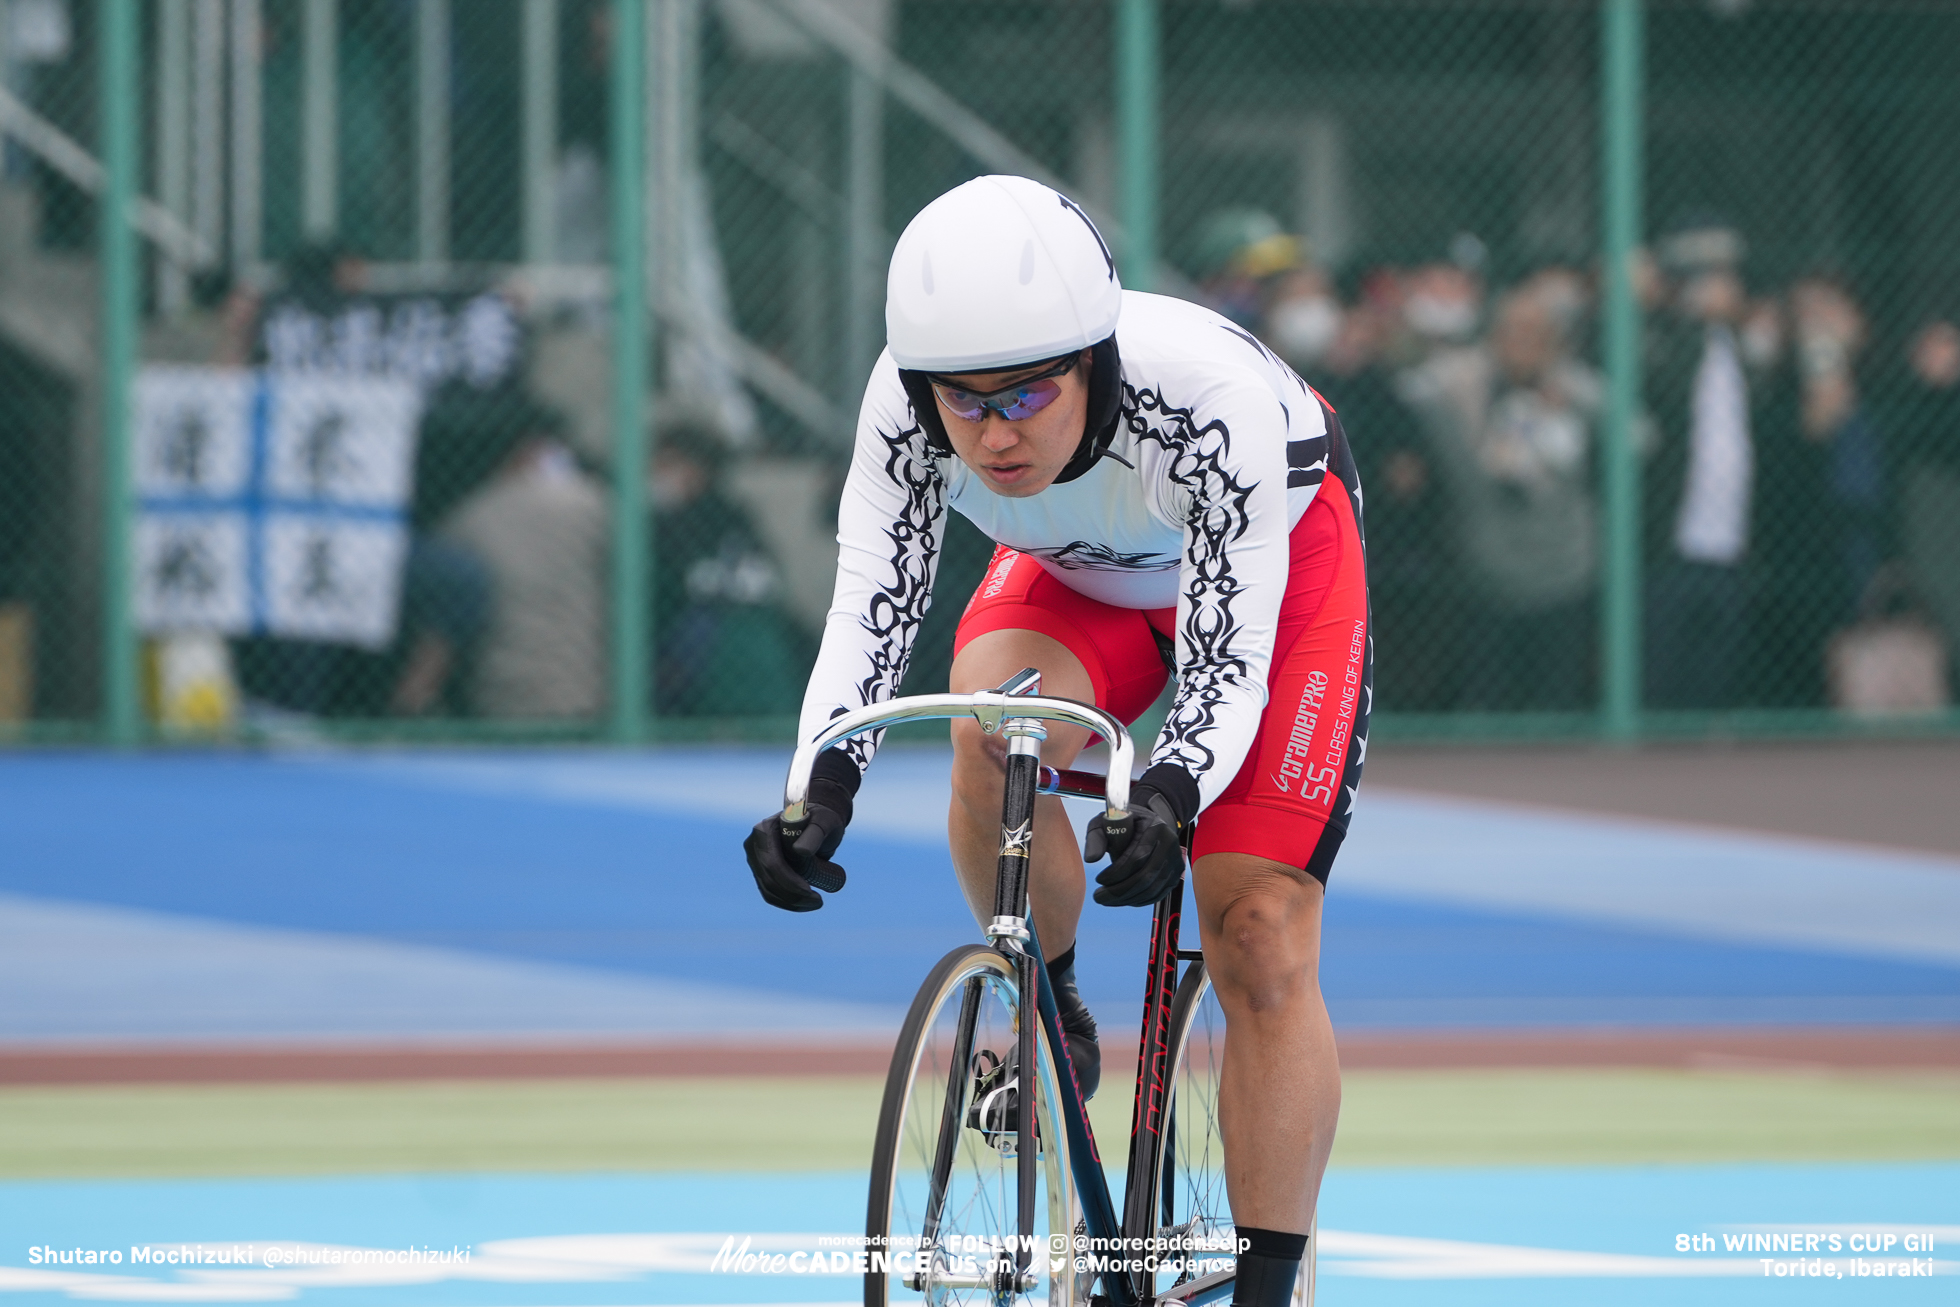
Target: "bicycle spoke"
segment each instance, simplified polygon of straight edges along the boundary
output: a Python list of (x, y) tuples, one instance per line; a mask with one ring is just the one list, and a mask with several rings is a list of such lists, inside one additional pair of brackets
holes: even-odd
[[(1194, 968), (1182, 984), (1172, 1015), (1172, 1064), (1164, 1132), (1155, 1175), (1159, 1240), (1175, 1241), (1186, 1250), (1176, 1260), (1214, 1263), (1231, 1257), (1235, 1233), (1226, 1192), (1222, 1136), (1218, 1121), (1218, 1088), (1223, 1066), (1225, 1030), (1223, 1014), (1203, 972)], [(1162, 1293), (1203, 1273), (1188, 1266), (1157, 1272), (1154, 1291)]]

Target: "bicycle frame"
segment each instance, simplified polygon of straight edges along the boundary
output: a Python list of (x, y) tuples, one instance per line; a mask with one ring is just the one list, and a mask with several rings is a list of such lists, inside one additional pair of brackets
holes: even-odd
[[(1094, 706), (1038, 695), (1039, 673), (1029, 668), (993, 691), (909, 697), (872, 704), (835, 718), (794, 753), (786, 782), (782, 818), (787, 828), (805, 821), (810, 772), (820, 752), (850, 738), (905, 721), (974, 717), (985, 733), (1007, 738), (1009, 750), (994, 917), (985, 935), (1016, 968), (1023, 1018), (1019, 1023), (1021, 1067), (1035, 1067), (1035, 1022), (1026, 1019), (1029, 1001), (1068, 1073), (1061, 1107), (1072, 1172), (1092, 1249), (1118, 1249), (1123, 1235), (1148, 1235), (1156, 1229), (1154, 1207), (1158, 1197), (1145, 1182), (1165, 1125), (1171, 1003), (1179, 980), (1178, 963), (1201, 955), (1178, 948), (1178, 928), (1184, 884), (1182, 877), (1155, 907), (1123, 1210), (1117, 1211), (1065, 1040), (1039, 940), (1027, 912), (1027, 885), (1034, 799), (1041, 795), (1102, 799), (1111, 824), (1126, 823), (1134, 745), (1124, 724)], [(1050, 768), (1038, 761), (1044, 720), (1083, 725), (1110, 742), (1109, 776)], [(1032, 1236), (1036, 1190), (1034, 1112), (1020, 1113), (1018, 1148), (1018, 1234)], [(1109, 1307), (1146, 1307), (1148, 1275), (1141, 1272), (1102, 1276)], [(1026, 1276), (1031, 1251), (1025, 1238), (1016, 1254), (1016, 1279)], [(1197, 1293), (1181, 1300), (1196, 1305), (1222, 1293)]]

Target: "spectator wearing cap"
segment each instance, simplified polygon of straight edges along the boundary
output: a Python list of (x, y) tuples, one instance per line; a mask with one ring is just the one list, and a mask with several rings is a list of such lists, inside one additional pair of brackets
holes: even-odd
[(1649, 334), (1647, 396), (1659, 441), (1648, 466), (1649, 610), (1647, 624), (1647, 702), (1657, 708), (1716, 708), (1736, 705), (1748, 633), (1750, 548), (1757, 525), (1759, 390), (1752, 384), (1738, 332), (1749, 306), (1740, 270), (1746, 249), (1741, 234), (1715, 214), (1699, 213), (1677, 222), (1659, 243), (1658, 256), (1672, 294)]
[(1263, 332), (1272, 298), (1284, 277), (1307, 266), (1302, 243), (1297, 237), (1285, 232), (1276, 218), (1259, 208), (1231, 207), (1212, 213), (1201, 227), (1195, 257), (1202, 300), (1208, 306), (1250, 331)]

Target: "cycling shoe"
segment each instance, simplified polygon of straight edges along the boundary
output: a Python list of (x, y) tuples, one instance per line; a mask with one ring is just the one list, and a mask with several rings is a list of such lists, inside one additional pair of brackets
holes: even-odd
[(1019, 1090), (1018, 1047), (1010, 1044), (1005, 1061), (991, 1049), (979, 1050), (972, 1058), (970, 1095), (966, 1121), (968, 1127), (982, 1133), (991, 1145), (1002, 1151), (1010, 1151), (1017, 1145), (1019, 1124), (1018, 1109)]

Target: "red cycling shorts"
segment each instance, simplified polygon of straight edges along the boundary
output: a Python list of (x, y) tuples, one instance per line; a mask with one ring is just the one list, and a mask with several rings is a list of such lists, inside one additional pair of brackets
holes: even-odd
[[(1361, 538), (1348, 493), (1331, 475), (1291, 533), (1289, 579), (1280, 614), (1268, 685), (1268, 703), (1247, 759), (1223, 793), (1205, 809), (1194, 833), (1193, 858), (1216, 852), (1242, 852), (1301, 868), (1324, 882), (1347, 827), (1354, 786), (1358, 784), (1371, 698), (1367, 587)], [(1129, 724), (1155, 703), (1169, 676), (1161, 646), (1175, 634), (1176, 609), (1123, 609), (1086, 597), (1054, 578), (1035, 558), (999, 546), (956, 631), (955, 653), (980, 634), (1003, 629), (1033, 630), (1063, 643), (1081, 660), (1094, 686), (1096, 704)]]

